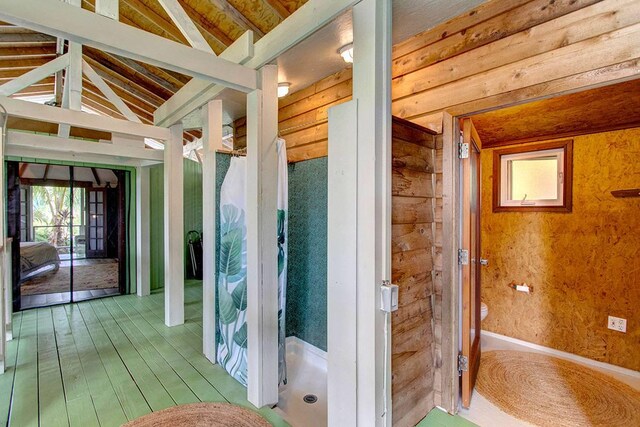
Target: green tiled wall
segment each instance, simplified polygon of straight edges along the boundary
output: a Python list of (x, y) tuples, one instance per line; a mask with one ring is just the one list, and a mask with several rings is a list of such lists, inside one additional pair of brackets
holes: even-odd
[(327, 177), (328, 169), (327, 157), (289, 164), (289, 211), (288, 274), (286, 316), (287, 336), (295, 336), (323, 350), (327, 350)]

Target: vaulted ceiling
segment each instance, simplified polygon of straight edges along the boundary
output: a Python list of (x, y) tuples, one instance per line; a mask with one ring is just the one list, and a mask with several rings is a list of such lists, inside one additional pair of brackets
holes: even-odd
[[(304, 4), (308, 0), (178, 0), (216, 54), (220, 53), (247, 30), (254, 31), (254, 41), (259, 39)], [(154, 110), (189, 81), (190, 77), (84, 46), (83, 57), (144, 123), (152, 123)], [(0, 84), (17, 77), (28, 71), (46, 63), (56, 57), (56, 38), (0, 22)], [(124, 23), (184, 44), (189, 44), (157, 0), (120, 0), (120, 21)], [(97, 112), (119, 118), (124, 118), (98, 89), (84, 76), (83, 81), (83, 105)], [(20, 92), (18, 96), (54, 95), (54, 77), (52, 76)], [(92, 12), (95, 8), (95, 0), (82, 0), (82, 7)], [(186, 138), (195, 137), (198, 133), (191, 132)]]

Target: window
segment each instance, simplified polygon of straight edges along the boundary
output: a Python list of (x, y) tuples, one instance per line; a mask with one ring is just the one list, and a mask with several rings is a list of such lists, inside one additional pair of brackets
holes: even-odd
[(494, 151), (493, 212), (510, 211), (543, 211), (570, 212), (572, 195), (572, 140), (563, 140), (532, 145), (531, 144)]

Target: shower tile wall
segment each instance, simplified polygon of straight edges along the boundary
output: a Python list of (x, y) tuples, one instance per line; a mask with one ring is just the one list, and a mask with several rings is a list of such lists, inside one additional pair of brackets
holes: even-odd
[(286, 322), (287, 336), (295, 336), (323, 350), (327, 350), (327, 178), (328, 166), (327, 157), (289, 164), (289, 211), (288, 274), (286, 314)]

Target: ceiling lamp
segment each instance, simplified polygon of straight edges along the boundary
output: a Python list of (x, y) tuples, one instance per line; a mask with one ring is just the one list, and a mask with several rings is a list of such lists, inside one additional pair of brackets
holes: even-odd
[(289, 93), (290, 85), (291, 84), (287, 82), (283, 82), (278, 84), (277, 95), (278, 93), (278, 98), (281, 98), (285, 96)]
[(342, 57), (345, 62), (349, 63), (353, 63), (353, 44), (351, 43), (340, 48), (338, 52)]

